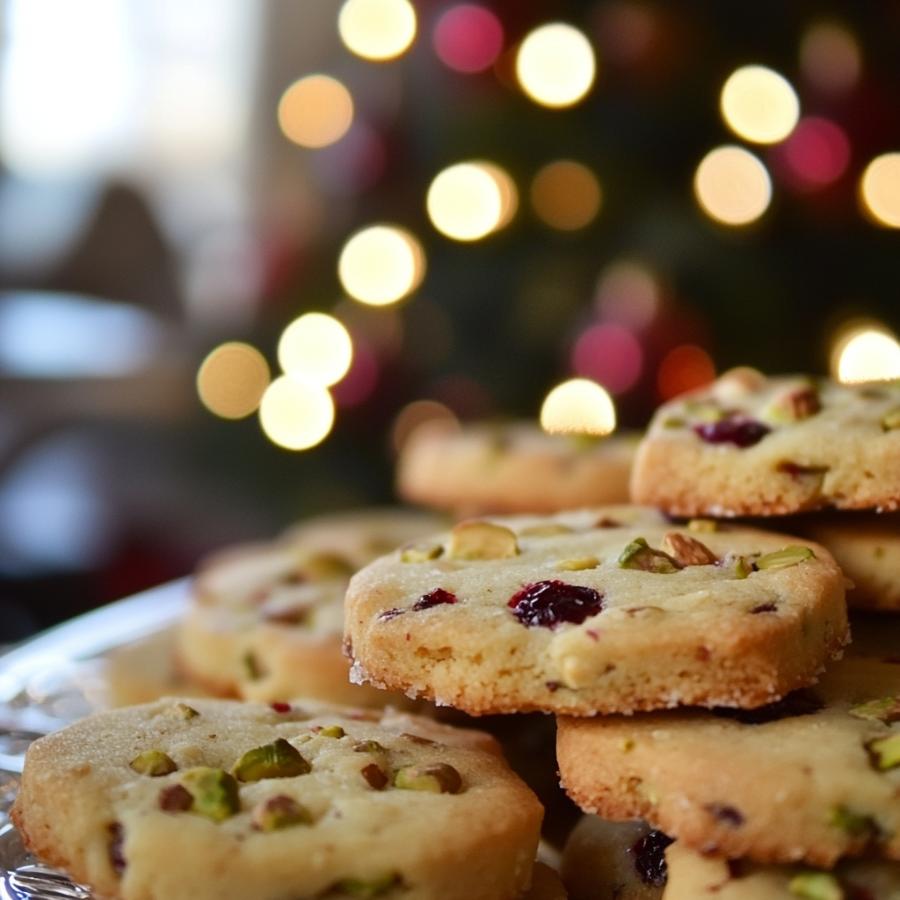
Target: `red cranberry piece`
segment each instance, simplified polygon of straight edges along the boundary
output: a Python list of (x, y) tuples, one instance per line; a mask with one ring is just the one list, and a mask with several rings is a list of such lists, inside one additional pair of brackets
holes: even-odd
[(275, 701), (270, 704), (270, 707), (276, 712), (282, 714), (286, 714), (291, 712), (291, 705), (288, 703), (280, 701)]
[(777, 611), (777, 607), (775, 603), (771, 602), (767, 602), (753, 607), (750, 611), (751, 614), (759, 614), (775, 612)]
[(190, 810), (193, 804), (193, 797), (188, 790), (179, 784), (174, 784), (162, 789), (158, 797), (158, 805), (161, 810), (173, 812)]
[(745, 821), (743, 814), (735, 807), (727, 804), (711, 803), (705, 805), (706, 811), (717, 820), (734, 828), (737, 828), (743, 825)]
[(770, 432), (770, 428), (762, 423), (748, 417), (739, 415), (734, 415), (715, 422), (698, 424), (694, 426), (694, 432), (704, 441), (712, 444), (731, 443), (741, 448), (746, 448), (757, 443)]
[(419, 598), (412, 607), (412, 611), (421, 611), (439, 605), (451, 605), (457, 603), (457, 597), (452, 593), (440, 588), (437, 588)]
[(603, 594), (589, 587), (569, 584), (556, 580), (548, 580), (527, 585), (512, 597), (508, 604), (519, 621), (527, 627), (541, 627), (554, 628), (562, 623), (581, 624), (585, 619), (598, 613), (603, 609)]
[(107, 832), (109, 837), (108, 850), (108, 857), (113, 869), (117, 874), (121, 874), (126, 868), (126, 861), (123, 853), (124, 833), (123, 827), (120, 822), (115, 822), (108, 825)]
[(659, 887), (665, 886), (667, 881), (667, 865), (664, 850), (672, 843), (672, 839), (659, 830), (653, 830), (637, 841), (628, 851), (632, 855), (635, 868), (642, 882), (650, 886)]

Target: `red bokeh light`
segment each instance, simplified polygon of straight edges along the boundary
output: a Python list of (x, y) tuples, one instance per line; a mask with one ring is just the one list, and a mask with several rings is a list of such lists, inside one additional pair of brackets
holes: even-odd
[(632, 388), (639, 380), (643, 365), (643, 352), (638, 341), (630, 331), (618, 324), (606, 323), (592, 326), (582, 333), (576, 342), (572, 354), (572, 366), (576, 374), (595, 380), (612, 393), (621, 394)]
[(349, 407), (361, 404), (372, 395), (378, 383), (379, 377), (379, 364), (376, 356), (368, 344), (363, 341), (357, 336), (353, 334), (354, 352), (351, 367), (347, 373), (331, 390), (336, 404), (341, 407)]
[(461, 4), (446, 11), (436, 23), (433, 34), (433, 43), (438, 57), (450, 68), (463, 73), (474, 73), (484, 71), (492, 66), (503, 49), (504, 35), (500, 20), (487, 8), (474, 4)]
[(661, 362), (657, 377), (657, 387), (660, 398), (665, 401), (685, 392), (702, 386), (715, 380), (715, 366), (709, 354), (697, 345), (685, 344), (676, 347), (667, 353)]
[(784, 179), (792, 186), (800, 190), (812, 190), (826, 186), (838, 180), (846, 171), (850, 162), (851, 150), (849, 139), (842, 128), (828, 119), (817, 117), (806, 117), (801, 120), (787, 140), (776, 149), (774, 154)]

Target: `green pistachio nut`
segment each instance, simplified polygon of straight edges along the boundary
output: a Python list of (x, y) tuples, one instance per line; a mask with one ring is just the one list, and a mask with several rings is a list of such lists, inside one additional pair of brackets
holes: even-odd
[(344, 737), (345, 733), (344, 729), (338, 725), (330, 725), (322, 727), (318, 732), (318, 736), (336, 739)]
[(900, 429), (900, 406), (887, 413), (882, 419), (881, 424), (884, 431), (890, 431)]
[(255, 782), (263, 779), (291, 777), (307, 774), (311, 770), (311, 766), (295, 747), (283, 738), (278, 738), (272, 743), (249, 750), (234, 764), (232, 771), (237, 780), (243, 782)]
[(240, 806), (237, 783), (232, 775), (220, 769), (205, 767), (199, 767), (185, 771), (182, 777), (182, 785), (191, 794), (193, 801), (190, 811), (217, 822), (223, 821), (239, 812)]
[(377, 741), (369, 739), (358, 741), (354, 744), (352, 749), (356, 752), (379, 753), (386, 752), (386, 748)]
[(821, 401), (817, 388), (807, 385), (786, 390), (772, 401), (763, 413), (762, 418), (777, 424), (787, 424), (800, 421), (818, 413), (821, 409)]
[(336, 553), (321, 552), (312, 554), (301, 561), (300, 570), (309, 580), (318, 581), (337, 579), (348, 579), (355, 573), (356, 569), (346, 558)]
[(645, 539), (639, 536), (625, 547), (618, 559), (618, 564), (620, 568), (645, 571), (657, 574), (668, 574), (677, 572), (682, 568), (674, 559), (664, 552), (650, 548)]
[(137, 773), (154, 777), (170, 774), (178, 769), (177, 765), (165, 752), (158, 750), (147, 750), (132, 759), (129, 765)]
[(402, 562), (407, 563), (416, 563), (429, 561), (439, 558), (443, 553), (443, 547), (438, 544), (419, 544), (405, 547), (401, 550), (400, 557)]
[(344, 879), (336, 883), (329, 893), (367, 900), (378, 897), (386, 893), (399, 884), (401, 880), (397, 873), (389, 872), (370, 879), (358, 879), (354, 878)]
[(253, 651), (246, 651), (241, 660), (245, 675), (249, 680), (254, 681), (258, 680), (262, 677), (263, 672), (255, 654)]
[(870, 816), (858, 813), (841, 804), (832, 808), (829, 817), (829, 825), (839, 829), (852, 837), (861, 837), (873, 834), (878, 830), (876, 823)]
[(688, 530), (697, 533), (713, 533), (718, 531), (718, 524), (715, 520), (704, 518), (693, 518), (687, 524)]
[(661, 423), (662, 427), (666, 429), (677, 429), (685, 427), (687, 423), (684, 418), (676, 416), (666, 416)]
[(762, 555), (756, 562), (756, 567), (760, 570), (776, 570), (796, 565), (806, 560), (815, 558), (814, 552), (807, 546), (787, 546), (781, 550)]
[(524, 537), (548, 537), (572, 533), (574, 529), (561, 523), (550, 523), (548, 524), (538, 524), (522, 528), (519, 534)]
[(460, 792), (462, 788), (462, 780), (458, 771), (452, 766), (442, 763), (422, 765), (411, 765), (400, 768), (394, 774), (393, 782), (395, 787), (406, 790), (425, 791), (435, 793), (448, 793), (455, 794)]
[(504, 526), (481, 520), (469, 520), (458, 523), (452, 530), (447, 554), (454, 559), (477, 561), (510, 558), (519, 555), (519, 549), (515, 533)]
[(792, 894), (805, 900), (844, 900), (845, 894), (835, 876), (827, 872), (817, 872), (810, 871), (797, 874), (789, 882), (788, 889)]
[(900, 732), (887, 737), (870, 741), (866, 746), (877, 769), (881, 771), (887, 771), (900, 766)]
[(177, 702), (170, 710), (173, 715), (184, 720), (189, 720), (197, 717), (201, 714), (196, 709), (183, 702)]
[(726, 415), (725, 410), (714, 403), (706, 401), (690, 401), (684, 406), (691, 418), (700, 423), (714, 423), (722, 420)]
[(252, 824), (255, 829), (264, 832), (269, 832), (281, 830), (295, 826), (312, 824), (313, 818), (308, 809), (292, 798), (285, 795), (276, 795), (261, 802), (252, 810)]
[(850, 715), (862, 719), (878, 721), (888, 724), (900, 721), (900, 697), (886, 697), (867, 702), (856, 706), (849, 710)]
[(593, 569), (600, 565), (600, 560), (595, 556), (585, 556), (561, 560), (556, 565), (556, 569), (562, 571), (579, 571)]

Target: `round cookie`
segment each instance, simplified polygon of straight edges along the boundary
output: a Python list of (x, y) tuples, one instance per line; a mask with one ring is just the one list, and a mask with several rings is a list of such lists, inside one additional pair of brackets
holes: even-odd
[(824, 508), (893, 510), (900, 508), (900, 383), (849, 385), (803, 376), (766, 377), (753, 369), (736, 369), (722, 375), (712, 386), (679, 397), (659, 408), (637, 453), (632, 478), (632, 500), (655, 505), (674, 515), (771, 516)]
[(333, 702), (373, 705), (399, 701), (395, 696), (349, 684), (347, 662), (342, 654), (343, 600), (349, 576), (377, 555), (436, 526), (440, 520), (430, 515), (397, 511), (374, 510), (323, 517), (294, 527), (281, 541), (249, 545), (222, 551), (202, 565), (195, 581), (192, 602), (177, 631), (176, 654), (181, 668), (194, 680), (216, 694), (265, 701), (308, 695)]
[(716, 527), (712, 522), (673, 525), (651, 509), (632, 507), (607, 507), (538, 517), (474, 520), (374, 562), (352, 578), (346, 598), (345, 630), (354, 680), (419, 696), (475, 714), (539, 710), (582, 715), (694, 705), (760, 706), (815, 680), (823, 665), (846, 641), (844, 579), (828, 552), (816, 545), (799, 545), (798, 539), (741, 527)]
[(147, 705), (99, 713), (32, 744), (12, 817), (30, 850), (104, 896), (135, 900), (190, 897), (194, 900), (251, 897), (255, 900), (333, 896), (466, 899), (516, 897), (529, 886), (541, 820), (540, 804), (501, 760), (488, 736), (410, 719), (399, 727), (376, 712), (320, 706), (278, 708), (230, 701), (166, 699)]
[(826, 546), (832, 554), (845, 574), (853, 583), (853, 588), (848, 590), (847, 599), (849, 608), (880, 612), (900, 612), (900, 514), (893, 513), (885, 514), (847, 513), (842, 515), (804, 517), (797, 524), (798, 532)]
[(538, 860), (533, 867), (531, 887), (521, 900), (567, 900), (567, 894), (559, 875), (554, 869)]
[[(803, 861), (829, 867), (840, 857), (873, 851), (896, 860), (900, 857), (900, 658), (861, 655), (865, 649), (853, 644), (855, 653), (830, 667), (818, 685), (756, 710), (677, 711), (627, 718), (619, 716), (593, 719), (559, 718), (557, 754), (564, 788), (584, 810), (617, 820), (643, 818), (692, 849), (731, 858), (747, 858), (766, 863)], [(900, 630), (894, 629), (895, 641), (900, 641)]]
[(451, 431), (443, 427), (419, 426), (404, 445), (397, 467), (397, 491), (404, 499), (431, 507), (472, 515), (482, 513), (547, 513), (590, 505), (628, 502), (629, 477), (638, 437), (626, 434), (597, 439), (588, 436), (550, 435), (529, 421), (510, 423), (478, 424)]

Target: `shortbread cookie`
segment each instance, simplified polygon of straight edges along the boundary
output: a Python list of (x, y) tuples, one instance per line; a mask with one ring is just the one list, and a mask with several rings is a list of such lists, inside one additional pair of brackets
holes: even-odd
[(567, 894), (559, 875), (553, 868), (541, 862), (536, 862), (532, 872), (532, 881), (530, 889), (521, 900), (567, 900)]
[(177, 654), (181, 667), (194, 680), (220, 695), (267, 701), (302, 695), (337, 702), (371, 705), (399, 702), (396, 697), (349, 684), (347, 663), (341, 652), (344, 595), (350, 574), (377, 555), (425, 532), (441, 520), (429, 514), (377, 511), (323, 517), (295, 527), (281, 541), (235, 548), (219, 553), (202, 566), (195, 581), (193, 601), (177, 632)]
[(668, 884), (663, 895), (664, 900), (696, 900), (708, 897), (718, 900), (900, 900), (900, 863), (871, 860), (849, 860), (838, 865), (833, 871), (819, 870), (798, 866), (765, 866), (736, 860), (727, 861), (699, 854), (676, 842), (666, 851), (669, 874)]
[(846, 596), (849, 608), (883, 612), (900, 612), (900, 514), (846, 514), (804, 517), (797, 523), (798, 533), (804, 534), (827, 547), (853, 585)]
[[(838, 857), (873, 852), (900, 860), (900, 658), (858, 655), (865, 649), (854, 644), (855, 653), (830, 667), (818, 685), (756, 710), (673, 711), (628, 718), (619, 716), (593, 719), (561, 718), (558, 722), (557, 756), (565, 789), (584, 810), (617, 820), (643, 818), (692, 849), (731, 858), (745, 857), (761, 862), (805, 862), (829, 867)], [(893, 631), (900, 646), (900, 626)]]
[(471, 425), (457, 431), (423, 426), (416, 430), (404, 446), (397, 468), (398, 493), (407, 500), (436, 508), (471, 514), (484, 513), (545, 513), (597, 504), (620, 503), (628, 501), (628, 482), (638, 438), (620, 434), (601, 439), (582, 436), (549, 435), (530, 422)]
[(774, 533), (702, 522), (677, 527), (654, 511), (636, 507), (607, 507), (542, 517), (469, 520), (451, 530), (382, 558), (353, 577), (347, 594), (345, 627), (355, 680), (420, 696), (473, 713), (547, 711), (584, 715), (695, 705), (760, 706), (815, 680), (825, 661), (840, 650), (847, 637), (843, 576), (824, 548)]
[(34, 743), (28, 752), (20, 790), (12, 815), (28, 846), (40, 859), (60, 867), (103, 896), (135, 900), (250, 898), (394, 897), (451, 900), (514, 898), (529, 886), (541, 819), (541, 806), (494, 751), (489, 737), (407, 718), (400, 726), (376, 712), (302, 704), (269, 706), (228, 701), (166, 699), (142, 706), (100, 713)]
[(724, 374), (711, 386), (675, 399), (658, 410), (637, 453), (632, 480), (632, 497), (636, 502), (656, 505), (674, 515), (765, 516), (825, 508), (893, 510), (900, 508), (900, 383), (848, 385), (800, 376), (766, 377), (752, 369), (736, 369)]

